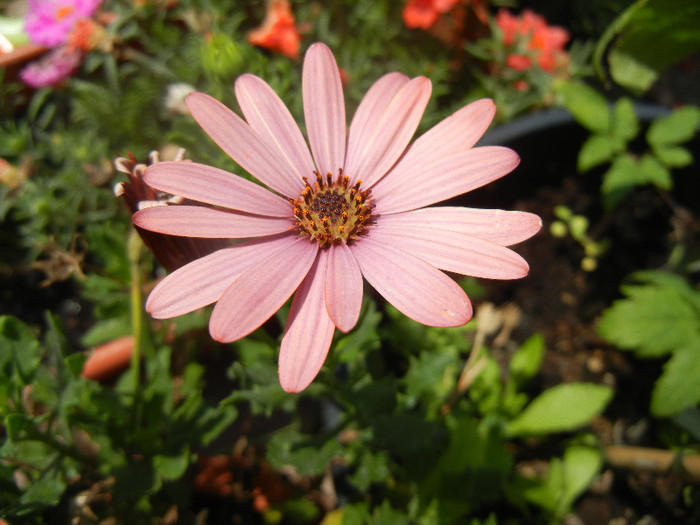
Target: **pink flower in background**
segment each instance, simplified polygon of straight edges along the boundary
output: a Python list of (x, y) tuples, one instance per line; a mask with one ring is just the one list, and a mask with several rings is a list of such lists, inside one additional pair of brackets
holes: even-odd
[(37, 60), (31, 63), (22, 69), (20, 73), (20, 77), (24, 83), (33, 88), (52, 87), (59, 85), (65, 79), (75, 72), (82, 62), (83, 54), (79, 49), (75, 49), (68, 46), (61, 46), (50, 51)]
[(268, 0), (266, 15), (262, 25), (247, 34), (248, 43), (273, 51), (278, 52), (291, 58), (298, 58), (301, 37), (288, 0)]
[(28, 13), (25, 20), (25, 29), (31, 40), (36, 44), (48, 47), (53, 47), (67, 42), (69, 36), (77, 22), (82, 19), (90, 17), (99, 7), (101, 0), (28, 0)]
[(478, 100), (445, 119), (409, 145), (431, 94), (431, 83), (426, 77), (409, 78), (397, 72), (382, 76), (364, 96), (347, 130), (340, 73), (331, 51), (324, 44), (313, 44), (305, 55), (302, 83), (304, 111), (310, 149), (288, 109), (265, 81), (248, 73), (237, 80), (234, 90), (246, 121), (219, 102), (203, 93), (191, 93), (186, 102), (195, 119), (221, 148), (269, 189), (227, 172), (197, 163), (163, 162), (148, 167), (143, 180), (153, 188), (205, 204), (152, 207), (137, 212), (132, 219), (141, 228), (177, 236), (247, 239), (190, 263), (167, 276), (150, 294), (145, 308), (156, 318), (171, 318), (216, 302), (208, 325), (213, 339), (232, 342), (255, 331), (294, 294), (281, 345), (278, 370), (282, 387), (291, 393), (303, 390), (315, 378), (327, 355), (336, 328), (349, 332), (358, 321), (363, 295), (363, 278), (402, 313), (423, 324), (441, 327), (461, 326), (470, 320), (473, 310), (465, 291), (443, 271), (486, 278), (509, 279), (524, 277), (529, 269), (525, 260), (507, 247), (535, 235), (542, 225), (538, 216), (524, 212), (429, 206), (489, 183), (513, 170), (520, 160), (511, 149), (493, 146), (473, 147), (492, 121), (496, 108), (490, 100)]
[(430, 28), (435, 24), (439, 17), (452, 9), (460, 0), (409, 0), (403, 10), (403, 17), (405, 25), (411, 29), (419, 28), (426, 30)]

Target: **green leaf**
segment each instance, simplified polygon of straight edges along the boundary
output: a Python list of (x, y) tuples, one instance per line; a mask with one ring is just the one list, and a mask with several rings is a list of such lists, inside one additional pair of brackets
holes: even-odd
[(189, 450), (185, 450), (182, 454), (176, 456), (156, 455), (153, 458), (153, 466), (157, 473), (165, 480), (174, 480), (180, 478), (185, 472), (189, 464)]
[(597, 166), (613, 160), (616, 154), (625, 150), (625, 143), (618, 138), (607, 135), (600, 135), (596, 134), (588, 137), (582, 146), (579, 152), (578, 157), (577, 167), (580, 172), (585, 172)]
[(601, 191), (604, 205), (607, 210), (611, 209), (620, 202), (625, 195), (630, 192), (633, 188), (641, 183), (639, 176), (635, 159), (629, 153), (618, 157), (614, 160), (610, 168), (603, 176), (603, 180), (601, 186)]
[(622, 13), (606, 32), (597, 45), (595, 54), (598, 70), (602, 69), (602, 56), (608, 48), (608, 62), (611, 76), (619, 84), (638, 93), (646, 91), (657, 78), (659, 74), (669, 66), (681, 61), (700, 49), (700, 32), (696, 31), (700, 23), (700, 4), (687, 0), (638, 0)]
[(700, 321), (697, 300), (692, 298), (697, 294), (682, 280), (664, 278), (663, 272), (647, 272), (633, 275), (633, 279), (642, 280), (647, 284), (628, 285), (623, 287), (623, 292), (627, 297), (614, 302), (603, 314), (598, 325), (598, 332), (608, 341), (623, 349), (631, 350), (641, 357), (657, 357), (686, 346), (700, 337)]
[(513, 355), (509, 364), (509, 378), (514, 382), (516, 387), (519, 388), (536, 375), (541, 365), (545, 350), (544, 337), (540, 334), (535, 334), (526, 340)]
[(653, 149), (654, 154), (660, 163), (670, 168), (683, 168), (693, 163), (693, 155), (686, 149), (680, 146), (656, 145)]
[(700, 402), (700, 347), (700, 338), (687, 342), (685, 346), (678, 349), (664, 366), (664, 371), (656, 383), (651, 400), (651, 413), (658, 417), (669, 417), (682, 412), (685, 408), (693, 406)]
[(597, 91), (593, 88), (585, 84), (578, 82), (567, 82), (559, 85), (558, 90), (567, 109), (582, 126), (592, 132), (602, 134), (607, 134), (611, 128), (611, 116), (606, 99)]
[(591, 447), (579, 445), (574, 445), (567, 448), (563, 457), (563, 493), (560, 502), (560, 509), (561, 515), (569, 511), (576, 498), (584, 492), (594, 480), (601, 468), (603, 463), (603, 459), (599, 449)]
[(507, 431), (512, 436), (538, 435), (556, 432), (570, 431), (589, 423), (591, 419), (602, 412), (612, 397), (612, 389), (606, 386), (587, 383), (571, 383), (556, 386), (546, 391), (532, 401), (519, 416), (508, 423)]
[(660, 117), (651, 123), (646, 135), (647, 140), (652, 146), (675, 145), (686, 142), (693, 138), (698, 131), (698, 125), (700, 122), (700, 109), (692, 106), (688, 106), (676, 110), (667, 116)]
[(640, 179), (641, 183), (651, 183), (662, 189), (669, 190), (673, 187), (673, 182), (669, 170), (651, 155), (643, 155), (638, 164)]
[(639, 122), (636, 115), (633, 103), (630, 98), (621, 98), (615, 104), (613, 108), (612, 125), (611, 134), (615, 137), (626, 143), (635, 138), (639, 132)]

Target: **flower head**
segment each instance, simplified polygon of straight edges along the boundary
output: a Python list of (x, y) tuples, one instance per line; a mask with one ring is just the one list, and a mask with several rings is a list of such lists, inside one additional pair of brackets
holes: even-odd
[(298, 56), (301, 38), (295, 22), (288, 0), (269, 0), (265, 18), (261, 26), (248, 34), (248, 41), (252, 44), (269, 50), (278, 52), (291, 58), (295, 58)]
[(519, 51), (508, 57), (509, 66), (518, 71), (525, 70), (531, 66), (531, 60), (522, 53), (530, 53), (543, 71), (554, 72), (557, 67), (565, 66), (568, 61), (568, 57), (564, 47), (569, 38), (568, 32), (563, 28), (556, 26), (549, 26), (544, 18), (527, 9), (523, 11), (520, 17), (513, 15), (505, 9), (499, 9), (496, 18), (496, 23), (503, 35), (503, 45), (515, 47)]
[(28, 0), (28, 12), (25, 22), (25, 29), (33, 43), (48, 47), (53, 47), (67, 42), (69, 36), (78, 21), (91, 16), (100, 5), (101, 0)]
[(257, 329), (294, 294), (281, 345), (279, 371), (281, 387), (290, 392), (302, 391), (315, 378), (325, 359), (335, 330), (350, 331), (358, 320), (363, 294), (363, 278), (400, 311), (412, 319), (430, 326), (451, 327), (463, 325), (472, 317), (472, 306), (463, 289), (443, 271), (488, 278), (507, 279), (523, 277), (529, 270), (525, 260), (506, 246), (528, 239), (542, 227), (538, 216), (524, 212), (429, 206), (486, 184), (510, 172), (520, 160), (511, 149), (493, 146), (473, 147), (493, 119), (495, 108), (491, 100), (481, 100), (464, 107), (409, 144), (430, 98), (431, 82), (423, 76), (411, 79), (400, 73), (385, 74), (366, 92), (346, 132), (345, 106), (338, 67), (329, 48), (319, 43), (312, 45), (305, 55), (302, 82), (304, 113), (310, 149), (288, 109), (270, 87), (258, 77), (247, 74), (238, 78), (234, 89), (245, 120), (214, 99), (202, 93), (191, 93), (186, 100), (193, 116), (214, 141), (240, 165), (269, 189), (227, 172), (198, 163), (164, 162), (148, 167), (143, 178), (151, 187), (205, 204), (201, 206), (164, 206), (145, 209), (133, 215), (136, 226), (175, 235), (245, 240), (186, 265), (164, 278), (149, 296), (146, 308), (156, 318), (171, 318), (215, 302), (209, 325), (212, 338), (225, 342), (237, 340)]
[(404, 6), (403, 13), (404, 24), (409, 28), (412, 29), (418, 28), (426, 30), (431, 28), (436, 22), (440, 16), (451, 10), (460, 0), (411, 0)]

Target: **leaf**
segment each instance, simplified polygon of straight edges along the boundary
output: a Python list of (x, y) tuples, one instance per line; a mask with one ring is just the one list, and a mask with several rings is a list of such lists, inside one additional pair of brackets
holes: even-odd
[(657, 381), (651, 398), (651, 413), (658, 417), (667, 417), (675, 415), (681, 412), (686, 408), (693, 406), (700, 402), (700, 347), (700, 339), (695, 339), (678, 349), (664, 366), (664, 371)]
[(595, 133), (606, 134), (610, 131), (611, 123), (611, 116), (606, 99), (597, 91), (591, 87), (580, 82), (567, 82), (559, 85), (558, 90), (568, 111), (572, 113), (577, 122), (590, 131)]
[(625, 144), (620, 139), (606, 135), (602, 135), (594, 134), (587, 138), (583, 144), (579, 152), (578, 157), (577, 169), (581, 172), (587, 171), (597, 166), (613, 160), (615, 155), (623, 151)]
[(509, 422), (506, 430), (512, 436), (538, 435), (556, 432), (571, 431), (590, 422), (592, 418), (601, 413), (607, 405), (613, 394), (612, 389), (606, 386), (587, 383), (571, 383), (556, 386), (546, 391), (533, 400), (518, 417)]
[(632, 275), (633, 279), (646, 281), (645, 284), (623, 286), (623, 292), (627, 297), (614, 302), (603, 314), (598, 325), (598, 332), (608, 341), (623, 349), (634, 351), (639, 357), (658, 357), (688, 345), (700, 337), (700, 322), (697, 298), (693, 300), (694, 296), (700, 295), (695, 292), (681, 279), (666, 279), (664, 272), (646, 272)]
[(698, 125), (700, 122), (700, 109), (692, 106), (688, 106), (676, 110), (666, 116), (660, 117), (653, 121), (650, 125), (646, 135), (647, 140), (652, 146), (673, 145), (677, 145), (688, 141), (693, 138), (698, 131)]
[(153, 457), (153, 466), (156, 472), (165, 480), (175, 480), (181, 477), (184, 473), (189, 465), (189, 450), (185, 450), (182, 454), (175, 456), (169, 456), (158, 454)]
[(518, 388), (525, 384), (529, 380), (536, 375), (541, 365), (545, 350), (544, 341), (544, 337), (538, 333), (527, 339), (513, 355), (509, 364), (509, 376)]
[(686, 149), (680, 146), (656, 145), (653, 149), (654, 154), (660, 163), (670, 168), (683, 168), (693, 163), (693, 155)]
[(626, 143), (635, 138), (639, 132), (639, 122), (636, 115), (633, 103), (629, 98), (623, 97), (616, 102), (613, 108), (612, 123), (611, 135)]
[(700, 23), (700, 3), (686, 0), (638, 0), (621, 14), (599, 41), (595, 53), (598, 70), (602, 69), (601, 65), (603, 53), (608, 48), (608, 62), (611, 76), (618, 84), (639, 94), (647, 90), (662, 71), (671, 65), (684, 59), (700, 49), (700, 33), (696, 30)]
[(603, 180), (601, 186), (601, 191), (604, 205), (606, 209), (610, 210), (620, 202), (624, 196), (640, 183), (637, 167), (635, 160), (631, 155), (627, 154), (619, 156), (615, 159), (610, 168), (603, 176)]
[(576, 498), (584, 492), (594, 480), (601, 468), (603, 461), (600, 450), (592, 447), (578, 445), (574, 445), (567, 448), (563, 457), (563, 494), (560, 503), (561, 516), (569, 511)]
[(643, 155), (638, 164), (641, 183), (651, 183), (662, 189), (669, 190), (673, 187), (673, 182), (669, 170), (651, 155)]

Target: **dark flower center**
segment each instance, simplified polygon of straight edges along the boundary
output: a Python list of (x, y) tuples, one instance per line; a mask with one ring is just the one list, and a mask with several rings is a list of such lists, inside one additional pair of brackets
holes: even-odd
[(316, 176), (316, 182), (312, 185), (304, 177), (305, 187), (298, 199), (290, 199), (296, 221), (295, 228), (301, 235), (319, 243), (323, 247), (339, 243), (347, 243), (356, 239), (365, 231), (371, 222), (373, 205), (370, 198), (371, 190), (361, 190), (361, 180), (353, 186), (349, 186), (349, 177), (343, 175), (340, 168), (335, 182), (330, 172), (324, 178), (318, 171), (314, 172)]

